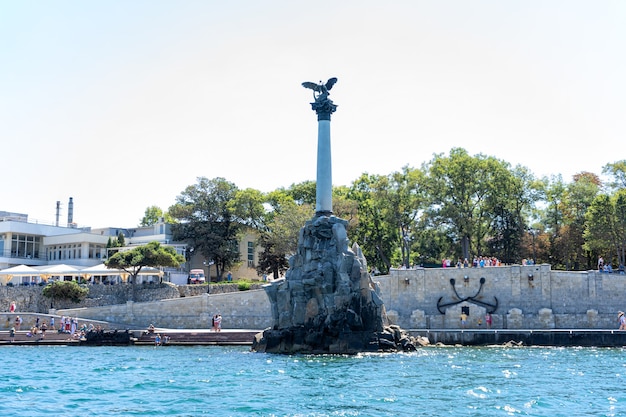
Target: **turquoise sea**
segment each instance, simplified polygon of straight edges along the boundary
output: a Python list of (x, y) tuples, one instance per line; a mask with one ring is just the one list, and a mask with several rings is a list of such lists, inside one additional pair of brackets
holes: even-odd
[(584, 348), (427, 347), (412, 353), (345, 356), (276, 355), (253, 353), (246, 347), (124, 347), (12, 346), (0, 348), (2, 367), (0, 379), (0, 416), (370, 416), (626, 416), (626, 349)]

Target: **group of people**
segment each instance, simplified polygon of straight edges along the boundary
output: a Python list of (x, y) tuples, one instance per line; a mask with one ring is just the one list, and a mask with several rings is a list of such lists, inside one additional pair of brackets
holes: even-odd
[[(612, 273), (616, 272), (614, 270), (611, 262), (605, 262), (602, 256), (598, 256), (598, 271), (601, 273)], [(624, 265), (620, 263), (619, 268), (618, 266), (617, 272), (622, 275), (626, 273)]]
[[(459, 258), (457, 261), (455, 266), (458, 268), (469, 268), (470, 266), (474, 268), (480, 268), (496, 266), (502, 266), (501, 261), (495, 257), (478, 256), (473, 258), (471, 266), (468, 258)], [(451, 259), (443, 258), (442, 261), (442, 268), (448, 268), (453, 266)]]
[[(485, 323), (487, 327), (487, 328), (491, 329), (493, 323), (493, 319), (492, 314), (488, 312), (485, 316)], [(463, 311), (462, 310), (460, 317), (461, 326), (462, 328), (466, 328), (467, 324), (468, 315)], [(480, 317), (477, 322), (478, 326), (482, 328), (482, 320)]]

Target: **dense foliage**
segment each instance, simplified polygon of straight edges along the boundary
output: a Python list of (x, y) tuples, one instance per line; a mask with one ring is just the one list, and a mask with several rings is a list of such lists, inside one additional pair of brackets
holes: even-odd
[[(372, 268), (384, 272), (395, 265), (441, 265), (442, 259), (456, 260), (481, 256), (495, 257), (506, 263), (519, 263), (526, 259), (551, 264), (556, 269), (581, 270), (595, 268), (601, 255), (607, 263), (617, 265), (625, 263), (626, 238), (626, 160), (607, 164), (602, 171), (609, 178), (604, 185), (596, 174), (581, 171), (568, 184), (559, 176), (535, 178), (529, 170), (486, 155), (470, 155), (463, 148), (452, 148), (448, 155), (438, 154), (418, 168), (408, 166), (388, 175), (363, 174), (348, 187), (333, 188), (333, 213), (349, 222), (348, 234), (351, 241), (359, 244)], [(203, 177), (182, 192), (167, 213), (174, 219), (175, 238), (184, 241), (218, 265), (218, 274), (239, 263), (237, 242), (245, 230), (254, 229), (259, 237), (257, 244), (263, 249), (257, 268), (258, 273), (279, 276), (288, 268), (287, 259), (295, 252), (299, 230), (314, 214), (315, 182), (308, 181), (264, 194), (255, 190), (241, 190), (222, 178), (208, 179)]]
[(55, 281), (43, 287), (43, 295), (48, 298), (57, 299), (63, 299), (70, 300), (74, 302), (79, 302), (87, 296), (90, 290), (86, 286), (82, 286), (74, 281)]
[(136, 282), (136, 277), (144, 267), (179, 267), (185, 260), (183, 256), (177, 253), (173, 247), (169, 246), (163, 246), (158, 242), (154, 241), (144, 245), (135, 247), (131, 249), (117, 252), (111, 256), (105, 261), (105, 265), (109, 268), (121, 269), (127, 272), (130, 276), (132, 285)]

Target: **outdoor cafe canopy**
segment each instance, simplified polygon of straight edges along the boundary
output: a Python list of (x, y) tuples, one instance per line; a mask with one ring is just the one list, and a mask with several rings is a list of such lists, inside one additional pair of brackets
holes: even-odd
[[(46, 281), (53, 276), (65, 276), (82, 277), (87, 280), (94, 276), (117, 276), (121, 277), (123, 281), (127, 280), (129, 275), (126, 271), (112, 268), (108, 268), (102, 263), (94, 266), (81, 269), (78, 267), (64, 264), (35, 268), (23, 264), (2, 270), (0, 270), (0, 279), (5, 286), (14, 277), (39, 277)], [(151, 275), (162, 276), (163, 272), (157, 268), (147, 267), (143, 267), (138, 275), (143, 276), (149, 276)]]
[(5, 286), (14, 276), (24, 277), (22, 276), (27, 276), (31, 277), (40, 275), (40, 271), (26, 265), (20, 265), (1, 270), (0, 271), (0, 278)]

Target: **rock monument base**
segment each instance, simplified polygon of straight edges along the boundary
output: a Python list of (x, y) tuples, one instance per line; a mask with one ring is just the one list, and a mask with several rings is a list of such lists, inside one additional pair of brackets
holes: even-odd
[(367, 263), (359, 247), (355, 244), (349, 249), (346, 229), (347, 221), (331, 215), (317, 215), (300, 230), (297, 252), (290, 260), (290, 266), (285, 278), (264, 286), (271, 303), (274, 325), (256, 336), (252, 349), (259, 352), (278, 353), (315, 353), (352, 354), (360, 352), (414, 350), (416, 342), (397, 326), (389, 326), (379, 290), (368, 272)]

